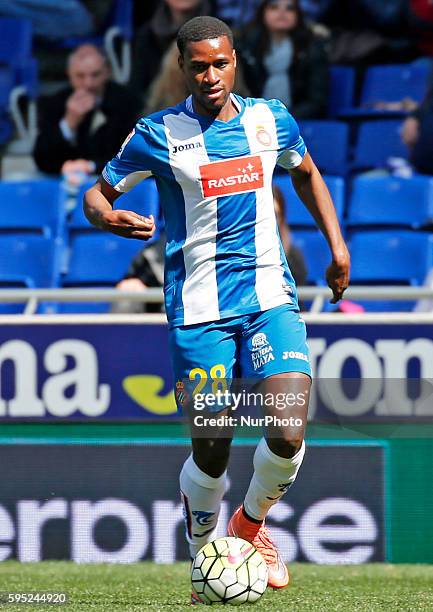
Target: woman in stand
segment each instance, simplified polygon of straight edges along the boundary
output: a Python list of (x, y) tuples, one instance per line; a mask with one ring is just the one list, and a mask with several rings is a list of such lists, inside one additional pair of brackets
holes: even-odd
[(238, 54), (241, 58), (246, 84), (254, 97), (277, 98), (283, 102), (296, 119), (323, 117), (326, 113), (328, 86), (328, 60), (323, 37), (316, 35), (305, 21), (297, 0), (266, 0), (259, 5), (255, 20), (246, 29), (237, 42)]

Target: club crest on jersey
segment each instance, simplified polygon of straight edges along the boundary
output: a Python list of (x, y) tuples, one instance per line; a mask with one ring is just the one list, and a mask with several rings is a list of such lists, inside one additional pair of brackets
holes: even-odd
[(203, 193), (205, 197), (210, 197), (221, 196), (245, 192), (263, 188), (264, 184), (263, 171), (263, 166), (260, 156), (248, 156), (239, 158), (205, 164), (199, 167), (202, 184)]
[(256, 137), (259, 143), (266, 147), (267, 147), (271, 146), (272, 142), (272, 138), (270, 133), (261, 125), (257, 125), (259, 126), (256, 126)]
[(135, 127), (128, 135), (121, 146), (121, 147), (117, 155), (118, 158), (120, 158), (126, 146), (131, 139), (132, 137), (135, 133)]

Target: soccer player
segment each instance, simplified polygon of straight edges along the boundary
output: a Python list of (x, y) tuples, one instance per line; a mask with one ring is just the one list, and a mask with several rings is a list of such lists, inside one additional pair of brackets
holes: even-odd
[[(258, 444), (254, 457), (254, 472), (243, 503), (229, 520), (228, 532), (252, 542), (267, 561), (270, 587), (285, 587), (289, 581), (288, 572), (264, 524), (266, 515), (296, 478), (305, 453), (304, 434), (311, 374), (304, 321), (300, 318), (295, 285), (280, 244), (273, 205), (272, 176), (276, 164), (288, 171), (297, 192), (329, 242), (331, 262), (325, 274), (335, 302), (341, 298), (349, 280), (349, 256), (328, 190), (306, 148), (295, 120), (278, 100), (244, 99), (232, 93), (236, 64), (232, 33), (226, 23), (211, 17), (197, 17), (186, 23), (178, 32), (179, 62), (191, 95), (183, 103), (141, 119), (114, 159), (107, 163), (98, 182), (85, 194), (85, 213), (95, 226), (128, 238), (149, 239), (155, 231), (154, 219), (112, 207), (116, 198), (147, 177), (155, 176), (166, 221), (165, 305), (169, 324), (169, 337), (179, 403), (186, 397), (184, 381), (192, 380), (204, 384), (240, 377), (253, 381), (255, 392), (272, 395), (295, 392), (303, 397), (289, 410), (297, 424), (274, 426)], [(213, 539), (225, 485), (231, 438), (216, 428), (192, 437), (192, 451), (180, 473), (180, 485), (185, 511), (186, 533), (192, 558), (203, 545)], [(277, 404), (263, 406), (264, 415), (278, 416)]]

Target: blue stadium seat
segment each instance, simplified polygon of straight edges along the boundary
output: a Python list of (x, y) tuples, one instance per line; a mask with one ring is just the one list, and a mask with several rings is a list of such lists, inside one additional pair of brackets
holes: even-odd
[(351, 266), (351, 281), (358, 283), (379, 283), (417, 285), (422, 285), (428, 271), (432, 265), (433, 247), (433, 235), (409, 230), (383, 230), (381, 231), (360, 231), (353, 233), (350, 239)]
[[(351, 284), (369, 285), (409, 285), (414, 286), (421, 285), (432, 265), (433, 245), (433, 235), (407, 230), (383, 230), (379, 231), (358, 232), (353, 234), (349, 243), (349, 247), (351, 254)], [(411, 312), (416, 304), (412, 301), (380, 300), (370, 301), (358, 301), (368, 312)]]
[(133, 28), (133, 0), (113, 0), (111, 9), (106, 21), (102, 26), (100, 31), (95, 36), (75, 37), (69, 37), (58, 42), (58, 46), (60, 46), (72, 49), (81, 44), (86, 43), (90, 43), (99, 46), (103, 46), (103, 37), (107, 30), (111, 28), (116, 28), (123, 37), (128, 40), (132, 40)]
[(13, 68), (7, 65), (0, 65), (0, 109), (3, 113), (7, 112), (9, 104), (9, 100), (10, 94), (14, 86), (15, 82), (15, 77)]
[(70, 260), (67, 273), (63, 279), (63, 286), (113, 286), (123, 277), (132, 259), (143, 246), (144, 242), (133, 239), (128, 239), (104, 232), (94, 232), (86, 234), (78, 234), (72, 239)]
[(12, 82), (13, 86), (23, 86), (27, 94), (34, 98), (37, 93), (37, 63), (35, 59), (32, 55), (32, 25), (29, 20), (5, 17), (0, 17), (0, 65), (4, 68), (8, 68), (12, 73)]
[(102, 24), (99, 32), (92, 36), (74, 37), (69, 37), (55, 43), (56, 46), (69, 49), (73, 49), (82, 44), (87, 43), (93, 44), (99, 47), (103, 47), (108, 57), (111, 67), (113, 79), (117, 82), (125, 84), (129, 79), (131, 63), (130, 59), (131, 51), (131, 42), (133, 34), (133, 0), (112, 0), (111, 5), (111, 9), (104, 24)]
[(348, 66), (331, 66), (329, 73), (328, 115), (330, 117), (337, 117), (342, 110), (352, 107), (354, 102), (355, 82), (355, 69)]
[(27, 231), (41, 233), (48, 237), (63, 237), (65, 222), (65, 211), (64, 196), (59, 179), (45, 179), (43, 180), (11, 181), (0, 181), (0, 233), (20, 232)]
[(389, 120), (368, 121), (362, 123), (359, 127), (355, 149), (354, 159), (351, 165), (353, 169), (363, 169), (379, 167), (385, 167), (389, 158), (394, 157), (407, 158), (408, 154), (406, 146), (402, 143), (400, 135), (401, 121), (391, 119)]
[(41, 235), (18, 234), (14, 235), (0, 235), (0, 282), (2, 286), (20, 286), (32, 288), (44, 288), (57, 287), (59, 279), (60, 247), (56, 240)]
[(0, 64), (12, 64), (16, 65), (30, 57), (32, 53), (32, 26), (30, 21), (23, 19), (4, 17), (0, 17)]
[(365, 108), (371, 107), (376, 103), (381, 101), (394, 102), (410, 97), (420, 104), (426, 93), (430, 66), (428, 62), (419, 60), (408, 64), (401, 64), (370, 66), (365, 73), (361, 96), (360, 105)]
[(336, 121), (307, 120), (299, 122), (301, 134), (304, 138), (307, 148), (316, 164), (323, 173), (331, 175), (344, 176), (347, 171), (349, 128), (345, 123)]
[[(286, 206), (286, 220), (290, 227), (294, 228), (299, 227), (316, 227), (316, 223), (304, 205), (299, 199), (294, 189), (291, 178), (288, 174), (283, 174), (274, 176), (274, 183), (279, 187), (283, 194)], [(333, 200), (339, 220), (342, 221), (344, 209), (345, 183), (343, 177), (327, 176), (325, 174), (324, 179), (327, 185)]]
[(355, 226), (386, 225), (402, 225), (417, 228), (433, 222), (433, 178), (425, 176), (416, 175), (411, 178), (387, 177), (377, 177), (359, 176), (353, 181), (352, 190), (348, 211), (347, 225)]
[(306, 261), (307, 269), (307, 280), (309, 284), (326, 285), (325, 275), (326, 269), (331, 261), (331, 256), (328, 244), (322, 234), (317, 230), (306, 230), (304, 231), (293, 231), (293, 239), (294, 243), (302, 252)]

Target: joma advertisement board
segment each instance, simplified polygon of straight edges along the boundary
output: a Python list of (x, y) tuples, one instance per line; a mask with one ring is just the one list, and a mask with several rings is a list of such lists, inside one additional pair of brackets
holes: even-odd
[[(103, 322), (90, 324), (36, 324), (2, 325), (0, 329), (0, 420), (170, 420), (180, 418), (175, 406), (166, 324), (112, 324)], [(310, 355), (315, 380), (311, 396), (309, 418), (316, 421), (387, 420), (428, 420), (433, 418), (433, 325), (402, 323), (384, 324), (365, 323), (353, 324), (308, 324)]]

